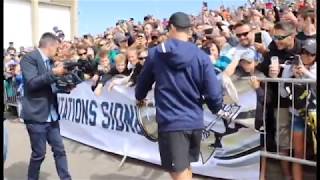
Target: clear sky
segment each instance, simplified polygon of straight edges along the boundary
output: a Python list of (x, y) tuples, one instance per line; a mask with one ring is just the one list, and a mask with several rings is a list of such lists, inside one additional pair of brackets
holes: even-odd
[[(187, 13), (196, 15), (200, 12), (202, 5), (202, 0), (79, 0), (79, 35), (81, 35), (89, 33), (93, 35), (99, 34), (103, 32), (107, 27), (115, 26), (116, 20), (134, 18), (136, 22), (140, 21), (143, 22), (143, 17), (148, 14), (154, 15), (155, 17), (163, 19), (164, 18), (169, 18), (171, 14), (178, 11), (182, 11)], [(245, 4), (248, 0), (207, 0), (209, 9), (215, 9), (219, 8), (222, 3), (225, 7), (229, 7), (232, 9)]]

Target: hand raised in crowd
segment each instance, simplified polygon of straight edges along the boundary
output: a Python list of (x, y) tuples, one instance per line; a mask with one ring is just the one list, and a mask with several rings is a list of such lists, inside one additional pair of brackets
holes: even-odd
[(301, 64), (295, 67), (295, 71), (298, 76), (299, 77), (303, 76), (308, 70), (304, 65)]
[(93, 49), (89, 47), (88, 49), (87, 47), (87, 55), (93, 57), (94, 57), (94, 50)]
[(112, 91), (112, 90), (115, 85), (114, 81), (111, 81), (108, 87), (107, 88), (109, 92)]
[(63, 63), (57, 63), (57, 64), (52, 70), (54, 75), (58, 76), (62, 76), (66, 74), (68, 72), (67, 69), (66, 70)]
[(287, 12), (283, 15), (281, 19), (284, 21), (293, 22), (291, 23), (297, 24), (298, 21), (297, 20), (296, 16), (290, 11)]
[(280, 66), (275, 64), (271, 64), (270, 66), (269, 64), (269, 74), (268, 72), (269, 76), (269, 77), (273, 78), (277, 78), (280, 72)]
[(255, 42), (254, 45), (255, 48), (259, 53), (264, 54), (268, 52), (268, 48), (263, 45), (265, 44)]
[(227, 38), (230, 38), (231, 36), (231, 35), (230, 31), (223, 31), (225, 30), (221, 31), (221, 35)]
[(17, 75), (21, 74), (21, 68), (19, 64), (14, 68), (14, 73)]
[(256, 79), (258, 78), (255, 76), (251, 76), (250, 80), (250, 84), (254, 89), (258, 89), (260, 86), (260, 81)]
[(94, 83), (97, 83), (99, 79), (100, 76), (96, 74), (90, 79), (94, 81)]
[(127, 23), (123, 23), (121, 27), (121, 29), (122, 29), (124, 33), (128, 33), (129, 31), (128, 32), (128, 27)]
[(140, 101), (137, 101), (136, 105), (139, 107), (145, 106), (147, 104), (147, 100), (145, 99), (144, 99)]
[(131, 81), (129, 81), (126, 85), (126, 87), (131, 87), (134, 83)]
[(92, 77), (88, 74), (84, 74), (84, 79), (86, 80), (88, 80)]
[(102, 91), (104, 86), (102, 83), (98, 83), (97, 87), (95, 88), (94, 92), (96, 96), (101, 96), (102, 95)]

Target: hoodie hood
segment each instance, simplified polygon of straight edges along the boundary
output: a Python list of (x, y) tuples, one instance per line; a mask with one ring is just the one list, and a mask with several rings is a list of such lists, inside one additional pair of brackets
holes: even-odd
[(190, 65), (192, 60), (197, 53), (197, 47), (192, 43), (179, 40), (175, 39), (169, 39), (169, 40), (163, 43), (159, 44), (156, 48), (157, 53), (159, 53), (161, 57), (161, 59), (165, 61), (171, 68), (177, 69), (181, 69), (185, 68)]

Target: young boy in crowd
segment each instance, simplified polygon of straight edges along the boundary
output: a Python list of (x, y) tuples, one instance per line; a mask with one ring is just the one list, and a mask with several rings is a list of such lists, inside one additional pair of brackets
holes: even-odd
[[(264, 85), (256, 78), (263, 78), (265, 77), (263, 73), (257, 70), (256, 67), (259, 63), (259, 62), (256, 58), (255, 51), (250, 49), (249, 49), (240, 55), (240, 59), (238, 67), (236, 69), (235, 74), (231, 76), (231, 80), (232, 78), (234, 83), (235, 81), (233, 80), (243, 77), (251, 77), (249, 81), (249, 82), (253, 89), (255, 89), (257, 96), (257, 104), (255, 114), (255, 129), (259, 131), (261, 131), (264, 127), (263, 120), (264, 120), (263, 116), (265, 115), (263, 111), (264, 101), (265, 92), (264, 89)], [(265, 179), (266, 167), (266, 158), (262, 157), (260, 179)], [(261, 134), (261, 145), (264, 145), (264, 137), (262, 133)], [(266, 101), (269, 101), (269, 97), (267, 97)]]
[[(95, 94), (98, 96), (100, 96), (101, 95), (104, 84), (114, 76), (120, 74), (127, 76), (131, 75), (130, 74), (130, 72), (127, 67), (127, 60), (125, 55), (123, 54), (118, 54), (115, 58), (115, 66), (111, 67), (111, 69), (105, 74), (101, 77), (95, 90)], [(109, 86), (108, 88), (110, 89), (116, 84), (114, 83), (116, 82), (112, 81)]]

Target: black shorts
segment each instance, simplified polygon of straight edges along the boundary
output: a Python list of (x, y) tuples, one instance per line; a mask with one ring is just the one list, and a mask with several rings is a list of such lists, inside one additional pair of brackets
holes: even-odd
[(190, 162), (197, 162), (199, 158), (200, 148), (200, 144), (202, 136), (202, 130), (191, 130), (187, 131), (163, 132), (159, 132), (159, 137), (158, 141), (161, 160), (161, 164), (163, 168), (170, 172), (177, 172), (182, 171), (190, 167)]

